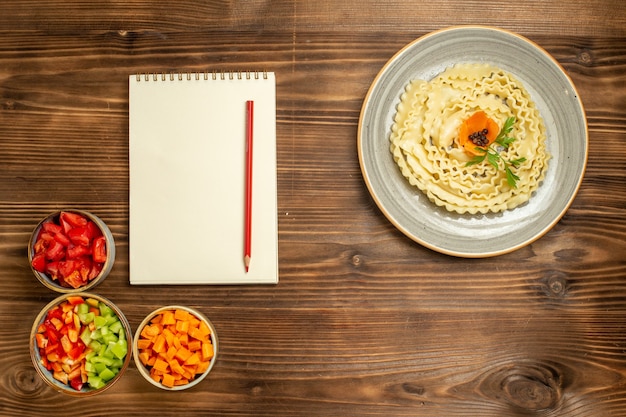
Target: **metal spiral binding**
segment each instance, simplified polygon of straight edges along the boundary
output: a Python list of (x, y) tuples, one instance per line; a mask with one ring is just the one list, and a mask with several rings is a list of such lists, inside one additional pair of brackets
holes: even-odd
[(152, 81), (168, 81), (182, 81), (184, 80), (191, 81), (193, 77), (198, 82), (202, 77), (205, 81), (210, 79), (215, 80), (227, 80), (225, 79), (234, 80), (235, 76), (239, 80), (244, 79), (249, 80), (253, 79), (257, 80), (261, 78), (266, 79), (268, 78), (268, 71), (214, 71), (170, 73), (136, 73), (136, 81), (139, 82), (143, 81), (147, 82)]

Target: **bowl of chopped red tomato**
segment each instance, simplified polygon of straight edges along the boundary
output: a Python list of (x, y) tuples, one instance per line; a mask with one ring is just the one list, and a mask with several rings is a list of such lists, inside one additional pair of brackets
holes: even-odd
[(55, 212), (47, 216), (36, 226), (29, 241), (28, 256), (31, 268), (38, 280), (45, 286), (55, 291), (63, 293), (72, 293), (86, 291), (97, 285), (108, 276), (115, 261), (115, 245), (113, 236), (107, 225), (97, 216), (86, 211), (75, 209), (68, 209)]
[(61, 295), (45, 306), (40, 312), (34, 321), (30, 336), (30, 351), (32, 361), (37, 372), (49, 386), (58, 391), (73, 396), (88, 396), (103, 392), (119, 380), (129, 365), (132, 354), (132, 332), (128, 321), (120, 309), (108, 299), (92, 293), (82, 292)]
[(192, 388), (205, 378), (214, 366), (218, 350), (218, 341), (215, 329), (210, 320), (195, 308), (177, 305), (172, 305), (159, 308), (148, 315), (137, 328), (133, 342), (133, 355), (136, 366), (142, 376), (153, 385), (167, 391), (177, 391)]

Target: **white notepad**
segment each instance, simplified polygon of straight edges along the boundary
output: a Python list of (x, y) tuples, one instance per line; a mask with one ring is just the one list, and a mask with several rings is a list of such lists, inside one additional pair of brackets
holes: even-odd
[[(274, 72), (244, 72), (240, 73), (210, 73), (130, 75), (129, 80), (129, 149), (130, 195), (129, 254), (131, 284), (269, 284), (278, 282), (278, 250), (276, 160), (276, 89)], [(254, 100), (254, 116), (251, 262), (247, 273), (244, 264), (244, 229), (246, 161), (246, 100)]]

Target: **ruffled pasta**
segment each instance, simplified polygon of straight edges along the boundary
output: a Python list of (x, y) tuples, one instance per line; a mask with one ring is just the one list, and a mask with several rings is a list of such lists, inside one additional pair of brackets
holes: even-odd
[[(451, 212), (464, 213), (477, 213), (498, 212), (514, 208), (527, 201), (543, 180), (549, 158), (546, 148), (546, 136), (544, 123), (535, 105), (522, 84), (506, 71), (488, 64), (459, 64), (447, 69), (430, 81), (414, 80), (409, 83), (403, 93), (395, 115), (390, 137), (392, 153), (395, 161), (408, 181), (426, 194), (431, 201)], [(473, 114), (481, 109), (501, 128), (511, 115), (516, 119), (511, 135), (516, 140), (506, 149), (500, 149), (500, 156), (508, 161), (524, 157), (526, 161), (512, 169), (519, 178), (514, 188), (507, 181), (504, 169), (497, 169), (486, 161), (470, 166), (465, 165), (473, 157), (465, 152), (459, 142), (458, 134), (461, 124)]]

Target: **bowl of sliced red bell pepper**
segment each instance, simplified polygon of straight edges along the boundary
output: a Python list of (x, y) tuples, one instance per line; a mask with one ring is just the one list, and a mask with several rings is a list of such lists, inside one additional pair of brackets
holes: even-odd
[(72, 293), (86, 291), (98, 284), (108, 276), (115, 261), (115, 243), (111, 232), (107, 225), (97, 216), (84, 210), (72, 209), (67, 209), (52, 213), (44, 218), (36, 227), (31, 235), (28, 250), (29, 263), (34, 274), (43, 285), (55, 291), (65, 293)]
[(99, 393), (109, 388), (120, 378), (129, 365), (132, 354), (132, 334), (130, 325), (121, 310), (109, 300), (96, 294), (84, 292), (60, 295), (42, 309), (34, 321), (30, 337), (30, 351), (32, 361), (37, 372), (49, 386), (65, 394), (76, 396), (87, 396)]

